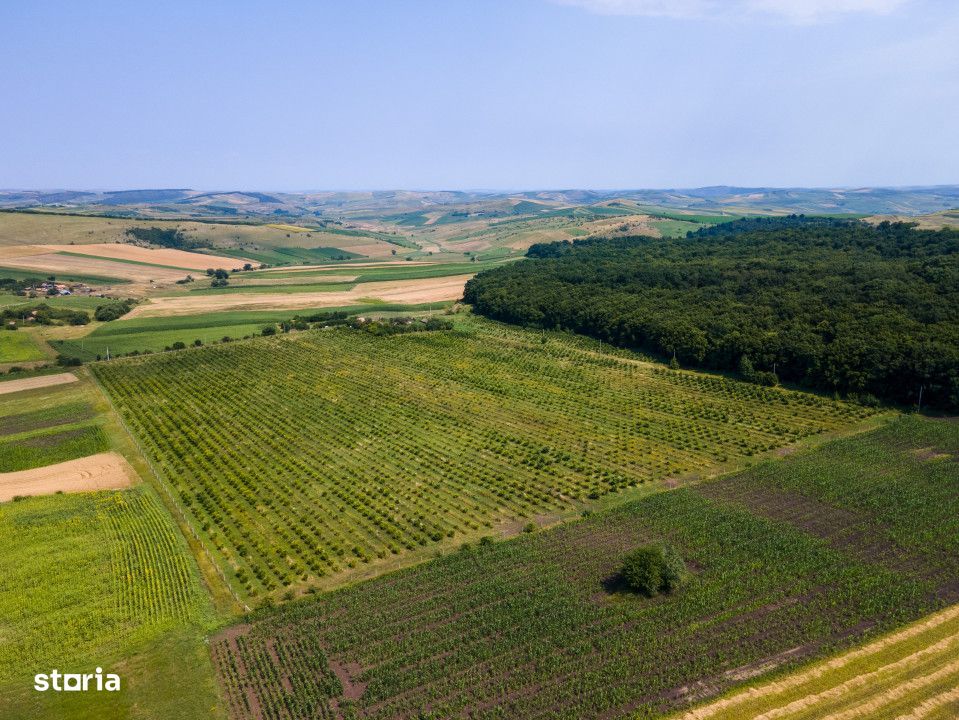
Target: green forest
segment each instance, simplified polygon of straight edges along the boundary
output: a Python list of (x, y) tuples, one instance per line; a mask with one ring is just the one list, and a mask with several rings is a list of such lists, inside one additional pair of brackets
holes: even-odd
[(959, 408), (959, 232), (952, 230), (919, 230), (907, 223), (868, 224), (860, 221), (791, 216), (744, 219), (703, 229), (679, 239), (641, 237), (601, 238), (533, 245), (526, 260), (482, 272), (467, 284), (464, 298), (482, 315), (527, 326), (570, 330), (621, 346), (646, 350), (688, 366), (739, 373), (761, 383), (788, 382), (854, 396), (867, 402), (879, 398), (899, 403), (953, 409)]

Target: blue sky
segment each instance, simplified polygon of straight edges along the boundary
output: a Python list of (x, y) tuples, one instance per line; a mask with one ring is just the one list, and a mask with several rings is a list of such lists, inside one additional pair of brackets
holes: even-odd
[(74, 188), (189, 187), (212, 189), (470, 189), (688, 187), (717, 184), (795, 186), (959, 184), (959, 3), (949, 0), (358, 0), (338, 2), (48, 2), (0, 3), (0, 63), (4, 77), (0, 108), (0, 188)]

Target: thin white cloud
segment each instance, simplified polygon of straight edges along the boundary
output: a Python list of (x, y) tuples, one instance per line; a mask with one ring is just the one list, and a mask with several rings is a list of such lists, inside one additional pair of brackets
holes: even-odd
[(904, 5), (906, 0), (748, 0), (745, 4), (749, 11), (777, 15), (793, 22), (802, 23), (813, 23), (831, 19), (841, 15), (862, 13), (869, 14), (890, 14)]
[(561, 4), (580, 7), (598, 14), (702, 19), (753, 16), (763, 16), (798, 24), (810, 24), (832, 20), (844, 15), (857, 14), (890, 14), (904, 5), (910, 0), (553, 0)]

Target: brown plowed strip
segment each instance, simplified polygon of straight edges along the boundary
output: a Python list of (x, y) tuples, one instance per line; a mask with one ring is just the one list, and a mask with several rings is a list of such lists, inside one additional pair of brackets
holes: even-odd
[(848, 553), (866, 562), (880, 564), (892, 569), (933, 576), (937, 571), (924, 558), (873, 532), (871, 518), (851, 510), (831, 506), (815, 498), (792, 491), (753, 485), (739, 477), (729, 479), (697, 486), (694, 491), (708, 498), (742, 505), (753, 513), (791, 525), (827, 541), (832, 547)]
[(16, 496), (33, 496), (54, 494), (59, 491), (67, 493), (86, 492), (129, 487), (137, 477), (133, 469), (122, 456), (115, 452), (107, 452), (35, 469), (0, 474), (0, 502), (11, 500)]
[(182, 278), (189, 271), (149, 265), (139, 265), (93, 256), (66, 255), (56, 252), (34, 255), (13, 257), (8, 260), (3, 259), (3, 266), (23, 270), (41, 273), (45, 276), (51, 274), (66, 276), (71, 274), (92, 275), (110, 278), (124, 279), (134, 282), (144, 283), (148, 281), (167, 282)]
[(52, 245), (35, 246), (41, 248), (41, 252), (50, 253), (66, 252), (100, 258), (132, 261), (178, 268), (201, 271), (211, 267), (229, 269), (240, 267), (245, 263), (255, 263), (252, 260), (192, 252), (169, 248), (147, 248), (125, 243), (92, 243), (74, 246)]
[(21, 391), (46, 387), (69, 383), (77, 380), (76, 376), (70, 373), (59, 373), (61, 374), (39, 376), (9, 381), (0, 382), (0, 394), (4, 394)]
[(473, 275), (461, 275), (448, 277), (363, 283), (348, 291), (281, 293), (226, 293), (214, 295), (159, 297), (136, 307), (119, 321), (137, 317), (156, 317), (185, 315), (232, 309), (296, 309), (345, 306), (365, 303), (369, 298), (387, 303), (416, 304), (460, 299), (465, 283)]

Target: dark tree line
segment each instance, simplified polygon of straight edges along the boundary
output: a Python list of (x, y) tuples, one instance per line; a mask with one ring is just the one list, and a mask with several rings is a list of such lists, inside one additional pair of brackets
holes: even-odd
[(926, 231), (904, 223), (872, 225), (856, 221), (793, 216), (786, 218), (745, 219), (701, 230), (680, 240), (638, 237), (543, 244), (531, 246), (527, 260), (480, 273), (466, 285), (465, 300), (486, 316), (523, 325), (573, 330), (622, 346), (647, 350), (688, 365), (714, 369), (776, 374), (782, 380), (826, 390), (916, 404), (922, 391), (922, 404), (959, 410), (959, 231)]
[(94, 319), (102, 322), (113, 321), (126, 314), (131, 311), (137, 302), (131, 299), (119, 300), (97, 306), (95, 310)]
[(181, 230), (174, 228), (148, 227), (131, 227), (125, 231), (127, 235), (140, 241), (167, 248), (186, 250), (191, 250), (210, 246), (207, 242), (186, 236)]
[(67, 324), (76, 326), (87, 325), (90, 321), (90, 316), (86, 311), (52, 307), (45, 303), (41, 303), (35, 305), (27, 306), (17, 306), (10, 308), (4, 308), (0, 313), (4, 326), (11, 329), (19, 326), (40, 325), (60, 325)]

